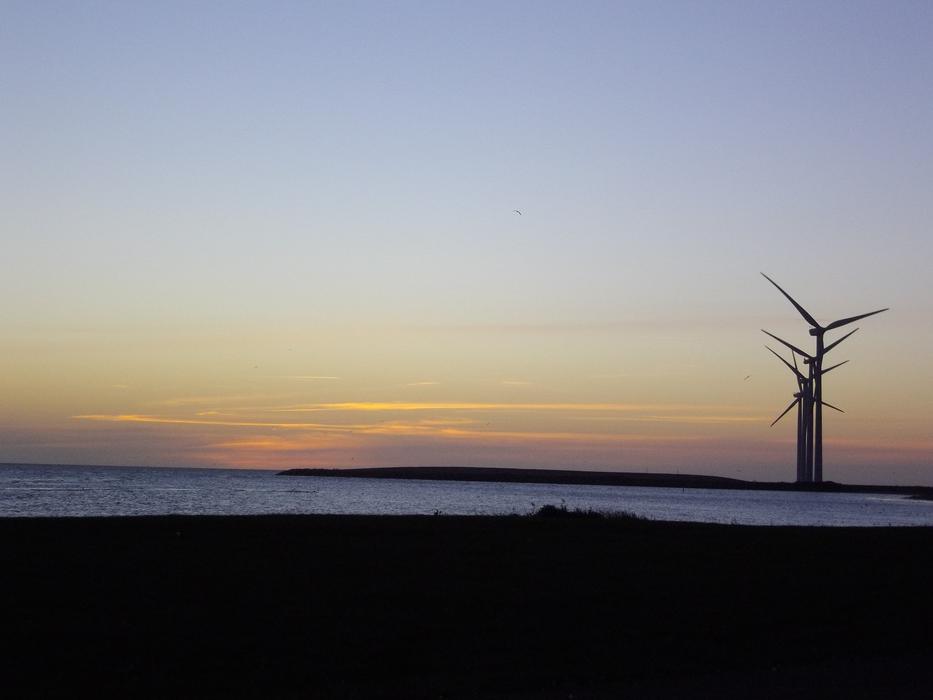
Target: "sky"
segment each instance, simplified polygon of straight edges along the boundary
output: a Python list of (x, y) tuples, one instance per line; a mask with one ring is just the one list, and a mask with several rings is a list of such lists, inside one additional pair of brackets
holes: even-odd
[(933, 5), (926, 2), (6, 2), (0, 3), (0, 265), (0, 462), (276, 468), (310, 466), (471, 465), (700, 473), (756, 479), (794, 479), (794, 421), (768, 426), (793, 398), (794, 378), (766, 349), (763, 328), (810, 348), (804, 320), (759, 273), (768, 273), (822, 322), (890, 306), (832, 353), (851, 362), (825, 379), (825, 399), (847, 412), (825, 416), (825, 478), (839, 482), (933, 484), (933, 281)]

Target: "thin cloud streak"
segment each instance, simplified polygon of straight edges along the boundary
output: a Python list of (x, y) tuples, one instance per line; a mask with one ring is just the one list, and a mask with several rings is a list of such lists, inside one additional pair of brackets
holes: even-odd
[(272, 412), (288, 413), (338, 411), (384, 412), (401, 411), (436, 411), (440, 410), (459, 411), (512, 411), (516, 412), (553, 411), (597, 411), (620, 412), (718, 409), (743, 407), (688, 404), (634, 404), (612, 403), (503, 403), (469, 402), (340, 402), (308, 404), (268, 409)]
[(336, 381), (342, 379), (337, 376), (309, 375), (285, 375), (283, 376), (275, 376), (270, 378), (289, 379), (303, 381)]
[(299, 423), (252, 421), (216, 421), (181, 418), (161, 417), (142, 414), (85, 414), (72, 416), (72, 419), (102, 422), (168, 424), (173, 425), (193, 425), (227, 427), (255, 427), (310, 430), (321, 429), (338, 430), (337, 426), (319, 423)]
[[(483, 437), (490, 445), (524, 443), (530, 440), (576, 445), (583, 443), (590, 445), (633, 445), (685, 444), (704, 443), (713, 439), (702, 436), (688, 436), (672, 438), (662, 438), (657, 436), (639, 435), (624, 436), (597, 434), (512, 432), (506, 431), (496, 432), (453, 431), (443, 433), (415, 432), (373, 432), (368, 435), (382, 437), (393, 434), (409, 438), (428, 437), (451, 437), (465, 439)], [(341, 445), (346, 447), (345, 435), (308, 438), (285, 438), (274, 436), (259, 436), (228, 440), (212, 443), (207, 446), (213, 448), (240, 448), (260, 450), (270, 449), (277, 450), (286, 449), (295, 450), (314, 449), (326, 444), (333, 446)]]
[(180, 397), (160, 400), (152, 402), (151, 405), (162, 406), (196, 406), (208, 404), (255, 401), (279, 401), (294, 398), (294, 394), (280, 394), (269, 394), (211, 395)]
[(670, 416), (654, 415), (640, 416), (569, 416), (568, 420), (578, 421), (629, 422), (649, 422), (695, 424), (720, 424), (743, 423), (763, 423), (769, 419), (765, 416), (726, 416), (722, 415), (704, 416), (696, 416), (674, 415)]
[(385, 422), (370, 424), (336, 425), (317, 423), (283, 423), (256, 421), (216, 421), (152, 416), (139, 414), (86, 414), (72, 417), (76, 419), (102, 422), (200, 426), (204, 427), (284, 429), (326, 433), (372, 435), (397, 435), (414, 436), (421, 435), (457, 438), (480, 438), (490, 440), (518, 440), (623, 443), (631, 441), (648, 441), (659, 444), (684, 441), (696, 441), (706, 439), (695, 436), (664, 436), (544, 431), (524, 431), (470, 430), (454, 427), (463, 423), (432, 420), (415, 422)]
[(454, 324), (406, 324), (402, 328), (409, 331), (433, 333), (464, 333), (519, 334), (614, 333), (628, 332), (665, 333), (704, 330), (711, 328), (744, 330), (765, 320), (782, 321), (787, 317), (772, 315), (736, 315), (727, 316), (717, 315), (666, 316), (662, 318), (635, 318), (619, 321), (567, 321), (470, 323)]

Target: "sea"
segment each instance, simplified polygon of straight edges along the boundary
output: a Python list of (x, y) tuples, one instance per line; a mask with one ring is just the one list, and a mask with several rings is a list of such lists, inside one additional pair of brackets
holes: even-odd
[(545, 505), (612, 513), (628, 513), (654, 520), (775, 526), (933, 526), (933, 502), (886, 494), (804, 493), (795, 492), (573, 485), (285, 476), (272, 471), (227, 469), (4, 465), (0, 469), (0, 517), (72, 517), (168, 515), (349, 514), (404, 515), (489, 515), (528, 514)]

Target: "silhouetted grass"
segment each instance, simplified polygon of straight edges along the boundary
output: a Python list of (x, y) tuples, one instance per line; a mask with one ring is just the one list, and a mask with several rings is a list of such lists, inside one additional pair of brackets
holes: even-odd
[(626, 511), (604, 512), (592, 509), (568, 508), (564, 502), (559, 505), (547, 504), (530, 513), (531, 517), (551, 519), (611, 519), (615, 521), (623, 521), (628, 520), (642, 522), (647, 521), (647, 518)]

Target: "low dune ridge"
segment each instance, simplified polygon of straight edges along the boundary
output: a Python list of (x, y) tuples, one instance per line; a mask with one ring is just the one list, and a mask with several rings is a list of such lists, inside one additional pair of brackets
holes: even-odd
[(858, 493), (870, 493), (902, 495), (925, 500), (933, 500), (933, 487), (916, 486), (844, 484), (832, 481), (812, 482), (772, 482), (752, 481), (711, 475), (640, 472), (592, 471), (577, 470), (444, 466), (420, 466), (414, 467), (328, 468), (298, 468), (281, 471), (279, 475), (352, 478), (370, 478), (497, 482), (508, 483), (532, 483), (687, 488)]

